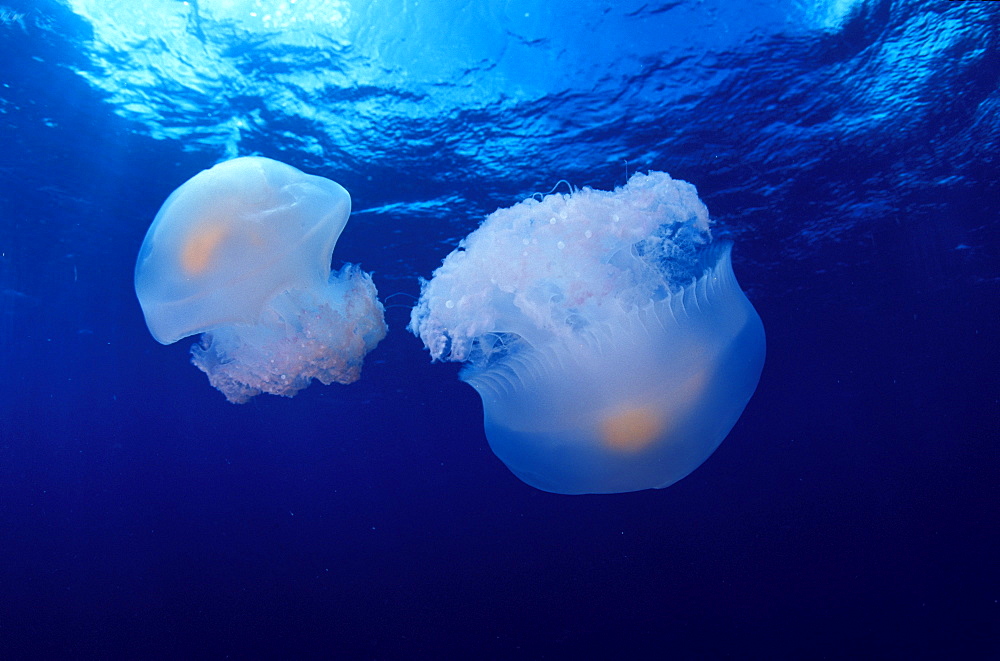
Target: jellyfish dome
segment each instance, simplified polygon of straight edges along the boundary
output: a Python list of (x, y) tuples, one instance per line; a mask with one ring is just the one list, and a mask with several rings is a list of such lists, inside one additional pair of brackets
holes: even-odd
[(566, 494), (623, 492), (670, 486), (701, 465), (729, 433), (755, 391), (764, 362), (765, 338), (761, 320), (736, 281), (730, 258), (731, 243), (711, 241), (709, 215), (692, 185), (659, 172), (634, 175), (625, 186), (610, 192), (585, 189), (528, 200), (493, 213), (450, 254), (423, 287), (408, 328), (421, 338), (433, 359), (466, 362), (460, 377), (478, 391), (483, 403), (486, 436), (494, 453), (523, 481), (542, 490)]
[(315, 378), (324, 383), (351, 383), (359, 378), (363, 359), (386, 334), (383, 310), (370, 275), (351, 263), (331, 274), (332, 252), (351, 212), (351, 199), (345, 188), (330, 180), (306, 174), (284, 163), (261, 157), (243, 157), (223, 162), (192, 177), (167, 198), (148, 230), (138, 256), (135, 273), (135, 287), (150, 333), (164, 345), (201, 332), (201, 341), (192, 347), (192, 361), (231, 402), (242, 403), (263, 392), (291, 397)]

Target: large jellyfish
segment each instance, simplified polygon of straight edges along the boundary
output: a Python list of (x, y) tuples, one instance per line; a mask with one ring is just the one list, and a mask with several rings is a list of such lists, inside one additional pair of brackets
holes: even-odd
[(711, 242), (708, 213), (692, 185), (660, 172), (636, 175), (612, 193), (588, 189), (534, 199), (494, 212), (452, 252), (424, 285), (408, 329), (420, 337), (434, 359), (467, 362), (460, 377), (477, 390), (483, 401), (486, 437), (495, 454), (523, 481), (542, 490), (565, 494), (622, 492), (666, 487), (692, 472), (710, 456), (735, 424), (755, 390), (764, 363), (765, 337), (761, 320), (734, 278), (728, 242)]
[(346, 190), (331, 180), (307, 174), (281, 162), (259, 157), (245, 157), (223, 162), (192, 177), (169, 196), (153, 220), (138, 255), (134, 284), (150, 333), (164, 345), (203, 332), (200, 342), (192, 346), (192, 361), (232, 403), (243, 403), (261, 392), (292, 397), (315, 378), (324, 383), (351, 383), (359, 378), (364, 357), (386, 334), (383, 311), (370, 276), (352, 263), (331, 274), (331, 255), (350, 214), (351, 200)]

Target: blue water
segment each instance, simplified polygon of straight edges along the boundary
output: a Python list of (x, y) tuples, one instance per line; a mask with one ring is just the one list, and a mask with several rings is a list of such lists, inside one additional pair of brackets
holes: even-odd
[[(636, 2), (256, 0), (3, 2), (0, 24), (0, 658), (770, 658), (993, 658), (1000, 653), (1000, 369), (1000, 167), (1000, 5), (988, 2)], [(756, 394), (727, 440), (701, 468), (668, 489), (608, 496), (556, 496), (521, 484), (489, 450), (483, 432), (481, 402), (452, 364), (434, 364), (405, 326), (420, 283), (486, 214), (566, 182), (608, 190), (651, 168), (694, 183), (715, 219), (714, 235), (735, 240), (734, 269), (767, 328), (768, 356)], [(165, 196), (195, 173), (227, 158), (254, 153), (339, 181), (351, 193), (355, 211), (333, 255), (374, 273), (390, 329), (354, 385), (312, 386), (292, 399), (261, 396), (242, 406), (230, 405), (189, 362), (188, 340), (164, 348), (149, 336), (131, 284), (136, 252)]]

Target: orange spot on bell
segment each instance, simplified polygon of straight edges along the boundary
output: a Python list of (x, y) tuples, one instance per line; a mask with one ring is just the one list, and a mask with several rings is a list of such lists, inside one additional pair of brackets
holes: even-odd
[(200, 229), (187, 239), (182, 248), (180, 258), (182, 268), (188, 275), (199, 275), (205, 272), (212, 263), (215, 252), (226, 234), (226, 228), (218, 225)]
[(660, 415), (652, 409), (647, 407), (638, 407), (625, 410), (608, 416), (601, 423), (601, 436), (606, 445), (613, 449), (624, 452), (636, 452), (642, 450), (658, 438), (664, 430), (664, 423)]

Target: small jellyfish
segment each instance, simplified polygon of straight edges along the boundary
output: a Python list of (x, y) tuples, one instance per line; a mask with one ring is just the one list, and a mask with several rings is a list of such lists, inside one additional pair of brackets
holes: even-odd
[(729, 433), (755, 391), (764, 362), (765, 338), (761, 320), (739, 286), (733, 273), (728, 242), (711, 242), (708, 213), (692, 185), (659, 172), (635, 174), (625, 186), (610, 192), (589, 189), (532, 199), (493, 213), (451, 253), (423, 286), (408, 329), (420, 337), (434, 359), (466, 362), (460, 377), (478, 391), (483, 403), (486, 436), (493, 451), (521, 480), (542, 490), (566, 494), (623, 492), (670, 486), (701, 465)]
[(135, 273), (135, 289), (152, 336), (164, 345), (202, 332), (203, 336), (192, 348), (192, 362), (208, 375), (209, 381), (233, 403), (243, 403), (261, 392), (292, 397), (316, 378), (323, 383), (351, 383), (359, 378), (364, 357), (386, 334), (383, 310), (370, 275), (351, 263), (331, 274), (331, 255), (350, 214), (351, 200), (346, 190), (331, 180), (306, 174), (287, 164), (261, 157), (243, 157), (224, 162), (194, 176), (169, 195), (151, 225), (140, 248)]

